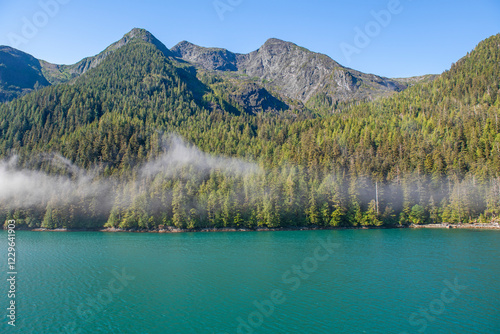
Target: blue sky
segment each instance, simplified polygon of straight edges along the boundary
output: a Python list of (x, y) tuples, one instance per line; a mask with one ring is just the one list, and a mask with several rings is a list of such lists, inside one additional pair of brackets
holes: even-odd
[[(184, 39), (202, 46), (216, 46), (226, 48), (234, 52), (246, 53), (257, 49), (269, 38), (274, 37), (293, 42), (308, 49), (328, 55), (343, 65), (365, 72), (392, 77), (400, 77), (442, 72), (473, 48), (483, 39), (500, 32), (500, 0), (462, 0), (448, 1), (408, 0), (312, 0), (308, 1), (274, 0), (145, 0), (141, 1), (119, 0), (30, 0), (10, 1), (0, 0), (0, 45), (10, 45), (44, 60), (60, 64), (72, 64), (87, 56), (95, 55), (134, 27), (146, 28), (169, 48)], [(377, 22), (372, 13), (389, 13), (390, 17), (382, 14)]]

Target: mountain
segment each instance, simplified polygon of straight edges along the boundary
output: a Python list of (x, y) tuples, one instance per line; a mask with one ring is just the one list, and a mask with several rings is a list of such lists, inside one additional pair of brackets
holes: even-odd
[(50, 84), (43, 75), (42, 66), (38, 60), (30, 55), (23, 52), (7, 46), (0, 46), (0, 102), (8, 101), (28, 93), (39, 88), (50, 85)]
[[(139, 229), (241, 227), (247, 228), (301, 226), (322, 227), (389, 226), (438, 222), (484, 222), (500, 220), (500, 181), (498, 177), (500, 164), (500, 34), (480, 42), (477, 47), (436, 78), (414, 78), (404, 91), (369, 102), (356, 103), (334, 113), (319, 114), (291, 99), (286, 99), (262, 82), (238, 71), (219, 71), (202, 68), (167, 52), (150, 40), (138, 36), (111, 52), (92, 68), (69, 82), (48, 86), (0, 105), (0, 185), (0, 220), (16, 219), (17, 226), (53, 228), (110, 228)], [(251, 72), (278, 76), (271, 64), (284, 69), (283, 57), (271, 50), (286, 48), (279, 41), (273, 41), (256, 55), (235, 55), (235, 67), (246, 65)], [(312, 55), (311, 63), (335, 64), (319, 55)], [(257, 57), (270, 60), (260, 65)], [(322, 74), (318, 64), (312, 72)]]
[(344, 67), (326, 55), (313, 52), (292, 43), (273, 38), (266, 41), (264, 45), (257, 50), (248, 54), (236, 54), (224, 49), (216, 48), (204, 48), (184, 41), (171, 48), (174, 55), (208, 70), (215, 71), (228, 71), (239, 72), (251, 78), (257, 78), (273, 89), (290, 98), (306, 103), (313, 98), (319, 96), (324, 96), (332, 101), (370, 100), (382, 96), (387, 96), (395, 92), (405, 89), (408, 85), (403, 82), (357, 71)]
[[(75, 64), (67, 65), (60, 65), (37, 59), (12, 48), (3, 47), (3, 58), (0, 58), (4, 78), (0, 83), (1, 101), (7, 101), (32, 91), (37, 81), (37, 87), (58, 84), (72, 81), (98, 65), (110, 55), (134, 40), (141, 40), (155, 46), (168, 58), (186, 62), (218, 76), (228, 74), (230, 79), (240, 79), (241, 85), (246, 86), (250, 82), (264, 89), (277, 100), (271, 103), (254, 103), (248, 106), (243, 105), (245, 98), (237, 98), (242, 109), (254, 111), (272, 108), (278, 101), (291, 100), (306, 105), (312, 109), (330, 112), (339, 102), (348, 103), (355, 101), (371, 100), (403, 90), (416, 81), (412, 79), (390, 79), (353, 70), (342, 66), (327, 56), (310, 51), (295, 44), (277, 39), (270, 39), (259, 49), (248, 54), (237, 54), (221, 48), (209, 48), (201, 47), (185, 41), (179, 43), (170, 50), (145, 29), (134, 28), (120, 39), (95, 56), (85, 58)], [(27, 78), (12, 80), (8, 73), (22, 73)], [(15, 64), (6, 55), (13, 54), (24, 55), (18, 58)]]
[[(61, 84), (74, 81), (90, 70), (97, 67), (112, 54), (133, 42), (143, 42), (149, 44), (157, 49), (170, 61), (176, 64), (178, 68), (185, 68), (181, 72), (189, 82), (195, 82), (196, 91), (206, 91), (211, 90), (196, 79), (196, 70), (189, 64), (180, 59), (175, 58), (175, 55), (149, 32), (143, 29), (134, 28), (120, 39), (95, 56), (85, 58), (75, 64), (69, 65), (61, 65), (53, 64), (43, 60), (38, 60), (20, 51), (7, 47), (3, 47), (11, 53), (3, 52), (5, 56), (0, 59), (0, 64), (4, 79), (0, 87), (0, 101), (8, 101), (34, 90), (35, 83), (38, 87)], [(222, 88), (231, 90), (231, 94), (226, 94), (227, 101), (208, 102), (212, 109), (228, 108), (237, 113), (242, 112), (255, 113), (268, 110), (282, 110), (290, 108), (287, 104), (275, 96), (260, 85), (245, 81), (236, 81), (224, 78), (225, 83)], [(19, 76), (12, 75), (12, 73), (21, 73), (25, 76), (31, 78), (31, 81), (18, 87)], [(23, 54), (22, 58), (15, 63), (7, 57), (10, 53)], [(214, 83), (219, 82), (220, 78), (215, 80), (208, 80)], [(220, 83), (215, 85), (219, 87)]]
[(171, 52), (158, 40), (149, 32), (143, 29), (135, 28), (123, 36), (123, 38), (107, 47), (107, 48), (95, 56), (85, 58), (75, 64), (69, 65), (57, 65), (44, 61), (40, 61), (42, 66), (42, 70), (48, 81), (52, 84), (64, 83), (78, 77), (101, 63), (104, 59), (117, 50), (134, 40), (138, 39), (154, 45), (166, 56), (172, 56)]
[(75, 64), (69, 65), (58, 65), (42, 60), (37, 59), (30, 55), (23, 52), (7, 46), (0, 46), (0, 102), (8, 101), (28, 93), (38, 88), (54, 84), (64, 83), (73, 80), (101, 63), (104, 59), (117, 50), (134, 40), (139, 39), (154, 45), (167, 56), (172, 56), (171, 52), (158, 40), (149, 32), (143, 29), (134, 28), (121, 39), (108, 47), (96, 56), (88, 57), (83, 59)]

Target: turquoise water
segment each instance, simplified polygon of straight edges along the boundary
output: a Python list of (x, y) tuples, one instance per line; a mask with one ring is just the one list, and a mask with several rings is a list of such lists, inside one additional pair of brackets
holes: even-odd
[[(329, 231), (151, 234), (81, 232), (66, 233), (18, 231), (17, 235), (16, 328), (9, 327), (4, 316), (0, 330), (7, 333), (341, 333), (500, 333), (500, 231), (436, 230), (342, 230)], [(3, 278), (7, 276), (7, 234), (4, 230), (0, 235), (0, 260)], [(4, 278), (0, 285), (0, 301), (3, 311), (8, 307), (8, 284)]]

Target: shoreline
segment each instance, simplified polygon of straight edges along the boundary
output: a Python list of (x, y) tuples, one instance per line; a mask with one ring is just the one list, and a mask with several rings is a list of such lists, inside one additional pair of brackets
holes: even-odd
[(126, 229), (114, 228), (90, 228), (78, 229), (58, 228), (54, 229), (40, 228), (27, 228), (21, 227), (16, 229), (37, 232), (89, 232), (128, 233), (205, 233), (228, 232), (260, 232), (283, 231), (304, 231), (327, 230), (362, 230), (385, 229), (470, 229), (493, 230), (500, 230), (500, 225), (496, 223), (480, 224), (452, 224), (442, 223), (437, 224), (390, 226), (364, 226), (342, 227), (324, 227), (320, 226), (298, 227), (289, 227), (269, 228), (265, 227), (251, 228), (206, 228), (186, 229), (171, 227), (166, 227), (161, 229), (147, 230)]
[(419, 229), (423, 228), (440, 229), (484, 229), (495, 230), (500, 229), (500, 225), (497, 223), (491, 223), (481, 224), (477, 223), (473, 224), (454, 224), (442, 223), (440, 224), (434, 224), (416, 225), (412, 225), (408, 227), (411, 228)]
[(326, 230), (343, 230), (352, 229), (359, 230), (382, 229), (392, 229), (407, 228), (407, 226), (381, 227), (362, 226), (354, 227), (328, 227), (312, 226), (310, 227), (289, 227), (269, 228), (265, 227), (251, 228), (235, 228), (231, 227), (223, 228), (198, 228), (192, 229), (168, 227), (162, 229), (144, 230), (131, 229), (109, 228), (83, 229), (70, 229), (64, 228), (50, 229), (42, 228), (24, 229), (22, 228), (18, 230), (24, 230), (38, 232), (97, 232), (120, 233), (157, 233), (161, 234), (168, 233), (166, 234), (175, 233), (206, 233), (229, 232), (265, 232), (288, 231), (303, 231)]

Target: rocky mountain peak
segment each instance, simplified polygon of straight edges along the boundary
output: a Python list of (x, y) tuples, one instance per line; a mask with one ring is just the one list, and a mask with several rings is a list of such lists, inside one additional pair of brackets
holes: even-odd
[[(261, 50), (272, 49), (285, 49), (298, 48), (298, 46), (294, 43), (275, 38), (269, 38), (257, 51)], [(305, 50), (307, 49), (301, 48)]]
[(144, 29), (140, 28), (134, 28), (126, 34), (118, 41), (112, 44), (102, 52), (104, 53), (116, 50), (132, 41), (137, 40), (141, 40), (145, 42), (150, 43), (156, 46), (159, 50), (163, 52), (165, 56), (172, 56), (171, 51), (161, 42), (153, 35), (148, 31)]
[(58, 65), (43, 61), (41, 61), (45, 77), (53, 84), (63, 83), (69, 81), (78, 77), (85, 73), (89, 70), (97, 66), (108, 56), (117, 50), (134, 41), (144, 42), (152, 44), (166, 56), (171, 57), (173, 56), (172, 52), (161, 42), (147, 30), (139, 28), (133, 28), (130, 32), (126, 33), (121, 39), (108, 46), (105, 50), (94, 56), (84, 58), (76, 64), (70, 65)]
[(171, 51), (174, 56), (198, 65), (205, 69), (215, 71), (237, 71), (237, 55), (223, 48), (208, 48), (199, 46), (186, 41), (182, 41), (172, 48)]

